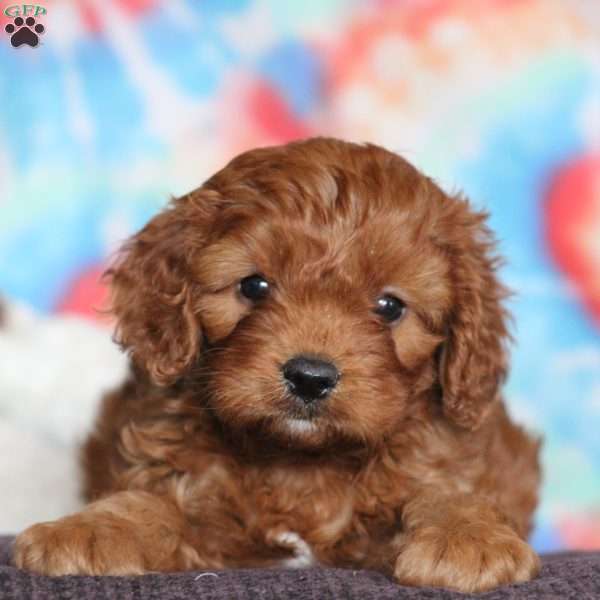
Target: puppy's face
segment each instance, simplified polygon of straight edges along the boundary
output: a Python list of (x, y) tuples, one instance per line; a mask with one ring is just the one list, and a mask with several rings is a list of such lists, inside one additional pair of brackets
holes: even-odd
[[(222, 421), (234, 428), (257, 431), (301, 447), (316, 447), (343, 439), (374, 445), (399, 427), (418, 401), (444, 402), (447, 413), (462, 426), (476, 427), (482, 419), (504, 371), (502, 340), (506, 333), (499, 301), (503, 293), (494, 278), (486, 229), (464, 201), (449, 198), (401, 158), (378, 148), (357, 146), (331, 140), (312, 140), (285, 147), (259, 150), (240, 156), (197, 191), (178, 201), (147, 226), (127, 247), (123, 259), (113, 272), (115, 309), (120, 319), (118, 332), (122, 342), (161, 384), (182, 378), (208, 393), (208, 402)], [(480, 388), (475, 394), (463, 388), (471, 383)]]
[(271, 214), (239, 221), (233, 229), (205, 249), (197, 261), (197, 279), (204, 291), (198, 312), (205, 335), (215, 350), (206, 353), (212, 404), (225, 421), (244, 426), (259, 425), (274, 434), (296, 438), (306, 443), (320, 443), (326, 438), (339, 435), (372, 441), (397, 425), (410, 406), (410, 399), (432, 383), (435, 351), (441, 340), (443, 317), (449, 307), (447, 260), (427, 241), (417, 241), (407, 213), (374, 215), (360, 224), (354, 213), (345, 218), (332, 207), (323, 224), (290, 217), (277, 204)]

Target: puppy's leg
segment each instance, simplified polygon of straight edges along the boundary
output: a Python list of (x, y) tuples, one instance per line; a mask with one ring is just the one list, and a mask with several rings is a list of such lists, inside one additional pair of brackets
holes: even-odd
[(465, 592), (476, 592), (488, 590), (499, 585), (526, 581), (536, 576), (540, 568), (539, 558), (527, 543), (519, 536), (507, 517), (484, 498), (468, 495), (442, 497), (433, 495), (415, 498), (406, 505), (403, 512), (404, 533), (398, 537), (396, 551), (400, 551), (395, 563), (394, 576), (400, 583), (408, 585), (446, 587)]
[(183, 515), (169, 499), (140, 491), (130, 491), (117, 493), (88, 505), (82, 512), (51, 522), (37, 524), (29, 528), (17, 537), (14, 548), (13, 559), (16, 566), (41, 574), (52, 575), (76, 574), (111, 575), (139, 574), (154, 570), (159, 571), (182, 570), (198, 563), (194, 550), (185, 543), (183, 534), (185, 525)]

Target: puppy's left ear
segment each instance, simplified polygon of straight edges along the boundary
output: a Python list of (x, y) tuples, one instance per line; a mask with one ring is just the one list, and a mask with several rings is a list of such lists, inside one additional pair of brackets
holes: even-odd
[(212, 193), (200, 190), (172, 201), (171, 205), (155, 217), (123, 246), (116, 262), (106, 273), (111, 289), (111, 310), (117, 319), (115, 339), (131, 356), (135, 364), (147, 372), (155, 383), (162, 385), (172, 384), (185, 373), (197, 356), (200, 349), (201, 337), (198, 302), (199, 292), (192, 270), (193, 259), (206, 242)]
[(509, 293), (497, 280), (496, 270), (500, 262), (494, 253), (495, 243), (494, 237), (485, 224), (487, 214), (474, 212), (469, 206), (467, 200), (454, 199), (453, 230), (456, 234), (446, 247), (451, 261), (452, 288), (454, 297), (447, 337), (442, 349), (440, 368), (440, 378), (443, 395), (443, 411), (453, 421), (464, 428), (475, 430), (481, 425), (499, 397), (500, 387), (507, 375), (507, 347), (510, 337), (507, 327), (508, 315), (502, 304)]

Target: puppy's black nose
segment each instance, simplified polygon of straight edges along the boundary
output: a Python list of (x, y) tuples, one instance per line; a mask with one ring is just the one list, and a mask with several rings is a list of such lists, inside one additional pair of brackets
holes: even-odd
[(332, 363), (322, 360), (298, 356), (291, 359), (283, 365), (282, 371), (287, 386), (290, 391), (306, 403), (325, 398), (337, 384), (340, 375), (338, 370)]

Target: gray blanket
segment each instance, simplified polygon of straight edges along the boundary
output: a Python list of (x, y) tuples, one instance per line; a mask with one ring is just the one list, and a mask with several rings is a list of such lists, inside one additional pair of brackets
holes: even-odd
[(575, 553), (544, 556), (542, 574), (534, 581), (524, 584), (508, 586), (481, 595), (466, 595), (449, 591), (429, 588), (411, 588), (399, 586), (381, 574), (369, 571), (316, 568), (301, 570), (252, 569), (168, 574), (151, 574), (135, 577), (100, 577), (72, 576), (52, 578), (32, 575), (10, 566), (10, 537), (0, 537), (0, 599), (56, 599), (182, 600), (186, 599), (219, 600), (380, 600), (421, 599), (452, 600), (472, 597), (494, 600), (516, 599), (523, 600), (600, 600), (600, 553)]

